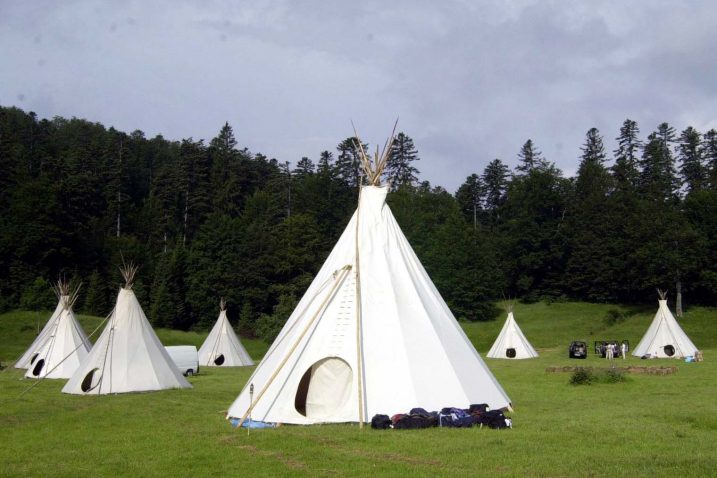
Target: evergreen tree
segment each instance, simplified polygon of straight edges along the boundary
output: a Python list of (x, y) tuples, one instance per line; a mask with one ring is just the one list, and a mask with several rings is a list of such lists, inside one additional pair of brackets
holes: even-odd
[(640, 179), (641, 191), (646, 197), (659, 200), (674, 200), (679, 186), (670, 144), (675, 142), (675, 130), (666, 123), (662, 123), (657, 130), (648, 136), (648, 140), (644, 147), (642, 158), (640, 163), (642, 168)]
[(520, 152), (518, 154), (519, 165), (516, 168), (517, 171), (526, 174), (534, 170), (546, 169), (549, 165), (547, 161), (542, 157), (542, 153), (535, 147), (532, 140), (528, 139), (521, 148)]
[(704, 139), (702, 143), (701, 154), (705, 163), (710, 187), (713, 189), (717, 189), (717, 130), (711, 129), (704, 135)]
[(485, 168), (481, 177), (484, 190), (484, 198), (485, 208), (490, 211), (495, 211), (503, 204), (508, 184), (509, 172), (509, 168), (499, 159), (494, 159)]
[(631, 189), (636, 187), (638, 183), (639, 173), (638, 167), (639, 163), (639, 152), (642, 147), (642, 143), (639, 139), (639, 129), (637, 123), (627, 118), (620, 129), (620, 134), (616, 139), (618, 142), (618, 148), (614, 151), (615, 159), (615, 163), (612, 168), (612, 172), (618, 188), (623, 189)]
[(104, 315), (109, 309), (107, 297), (107, 290), (105, 284), (96, 268), (92, 273), (89, 279), (89, 283), (85, 295), (84, 305), (83, 309), (85, 313), (93, 315)]
[(312, 174), (314, 173), (315, 169), (313, 162), (307, 157), (302, 157), (300, 161), (297, 163), (297, 167), (295, 169), (293, 173), (300, 177)]
[(404, 186), (412, 186), (417, 181), (418, 169), (413, 166), (412, 163), (419, 160), (418, 152), (414, 145), (413, 140), (402, 132), (399, 132), (392, 144), (390, 154), (386, 164), (385, 175), (393, 191), (395, 191)]
[(471, 174), (456, 192), (455, 196), (461, 210), (466, 220), (473, 224), (473, 229), (477, 228), (478, 218), (482, 202), (484, 189), (480, 177), (476, 174)]
[(339, 153), (335, 164), (337, 176), (353, 189), (356, 190), (361, 183), (363, 176), (361, 162), (361, 147), (368, 156), (368, 144), (364, 143), (360, 145), (357, 137), (349, 137), (342, 141), (337, 147)]
[(575, 185), (575, 191), (569, 214), (568, 253), (565, 282), (575, 296), (583, 299), (602, 301), (614, 299), (616, 284), (614, 265), (610, 260), (615, 256), (614, 243), (611, 239), (614, 229), (608, 197), (611, 186), (611, 177), (604, 166), (605, 156), (603, 141), (597, 129), (593, 128), (587, 132), (585, 144), (580, 148), (583, 152)]
[(678, 156), (681, 164), (680, 171), (683, 181), (687, 188), (688, 192), (692, 192), (702, 189), (707, 179), (706, 171), (702, 159), (701, 136), (699, 132), (692, 127), (687, 127), (681, 134), (679, 139)]

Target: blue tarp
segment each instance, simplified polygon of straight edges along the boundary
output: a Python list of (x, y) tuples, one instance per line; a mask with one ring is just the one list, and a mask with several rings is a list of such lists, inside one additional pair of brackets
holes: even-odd
[[(265, 428), (275, 428), (277, 424), (259, 421), (255, 421), (248, 419), (242, 423), (242, 428), (260, 429)], [(237, 427), (240, 421), (240, 418), (231, 418), (230, 421), (233, 427)]]

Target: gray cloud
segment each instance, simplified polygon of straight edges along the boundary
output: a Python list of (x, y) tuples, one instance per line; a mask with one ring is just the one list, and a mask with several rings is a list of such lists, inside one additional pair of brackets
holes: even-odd
[(234, 127), (240, 144), (283, 161), (295, 161), (306, 155), (314, 158), (351, 134), (350, 120), (354, 121), (365, 141), (382, 144), (398, 115), (400, 129), (413, 137), (421, 155), (422, 177), (453, 191), (469, 175), (497, 156), (512, 165), (522, 143), (529, 137), (569, 175), (575, 171), (585, 131), (594, 126), (601, 130), (610, 149), (624, 118), (636, 119), (645, 135), (664, 120), (681, 129), (691, 124), (701, 130), (716, 127), (717, 71), (713, 66), (713, 26), (717, 21), (717, 6), (712, 2), (536, 2), (375, 2), (266, 1), (262, 2), (97, 2), (77, 0), (64, 2), (3, 2), (0, 18), (0, 104), (18, 106), (45, 116), (78, 116), (126, 130), (138, 129), (176, 139), (188, 137), (211, 139), (226, 120)]

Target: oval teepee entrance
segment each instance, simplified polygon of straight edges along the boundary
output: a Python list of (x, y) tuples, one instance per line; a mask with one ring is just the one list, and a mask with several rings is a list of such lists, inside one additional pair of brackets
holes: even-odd
[(100, 381), (102, 375), (99, 371), (99, 368), (95, 368), (88, 372), (81, 383), (81, 390), (86, 393), (96, 388)]
[(329, 357), (318, 361), (306, 370), (297, 388), (295, 399), (295, 409), (307, 418), (316, 419), (330, 418), (343, 408), (349, 399), (351, 394), (353, 373), (349, 363), (337, 357)]
[(514, 348), (510, 348), (506, 349), (506, 357), (509, 358), (515, 358), (516, 356), (516, 349)]
[(219, 354), (221, 355), (216, 356), (214, 360), (214, 364), (218, 366), (219, 366), (223, 365), (225, 361), (225, 357), (224, 354)]
[(45, 363), (45, 359), (40, 359), (35, 365), (32, 371), (32, 375), (35, 376), (39, 376)]
[(674, 356), (675, 352), (675, 347), (672, 345), (667, 345), (665, 346), (664, 347), (664, 352), (667, 357), (671, 357)]

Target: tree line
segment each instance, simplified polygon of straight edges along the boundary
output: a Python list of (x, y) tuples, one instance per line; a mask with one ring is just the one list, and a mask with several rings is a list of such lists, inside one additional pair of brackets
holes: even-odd
[[(243, 331), (271, 339), (291, 311), (345, 227), (354, 210), (362, 177), (358, 149), (371, 147), (351, 136), (313, 158), (302, 157), (293, 166), (240, 146), (229, 123), (211, 140), (148, 138), (140, 131), (126, 133), (81, 119), (43, 119), (14, 107), (1, 107), (0, 120), (0, 309), (52, 307), (50, 283), (60, 274), (84, 286), (77, 309), (102, 316), (110, 311), (120, 279), (116, 266), (129, 259), (142, 265), (134, 289), (154, 325), (182, 329), (205, 328), (215, 320), (220, 296), (229, 300), (229, 311)], [(391, 186), (388, 202), (409, 241), (454, 313), (464, 320), (487, 320), (494, 316), (490, 300), (507, 296), (531, 300), (572, 298), (593, 301), (644, 302), (654, 300), (654, 287), (681, 289), (688, 303), (713, 303), (717, 292), (717, 131), (701, 134), (690, 126), (679, 134), (666, 122), (642, 140), (637, 123), (627, 119), (619, 130), (618, 149), (609, 155), (596, 128), (587, 132), (576, 177), (568, 178), (528, 140), (520, 150), (514, 172), (499, 158), (489, 162), (483, 171), (470, 175), (455, 194), (420, 179), (418, 149), (403, 131), (396, 136), (385, 175)]]

